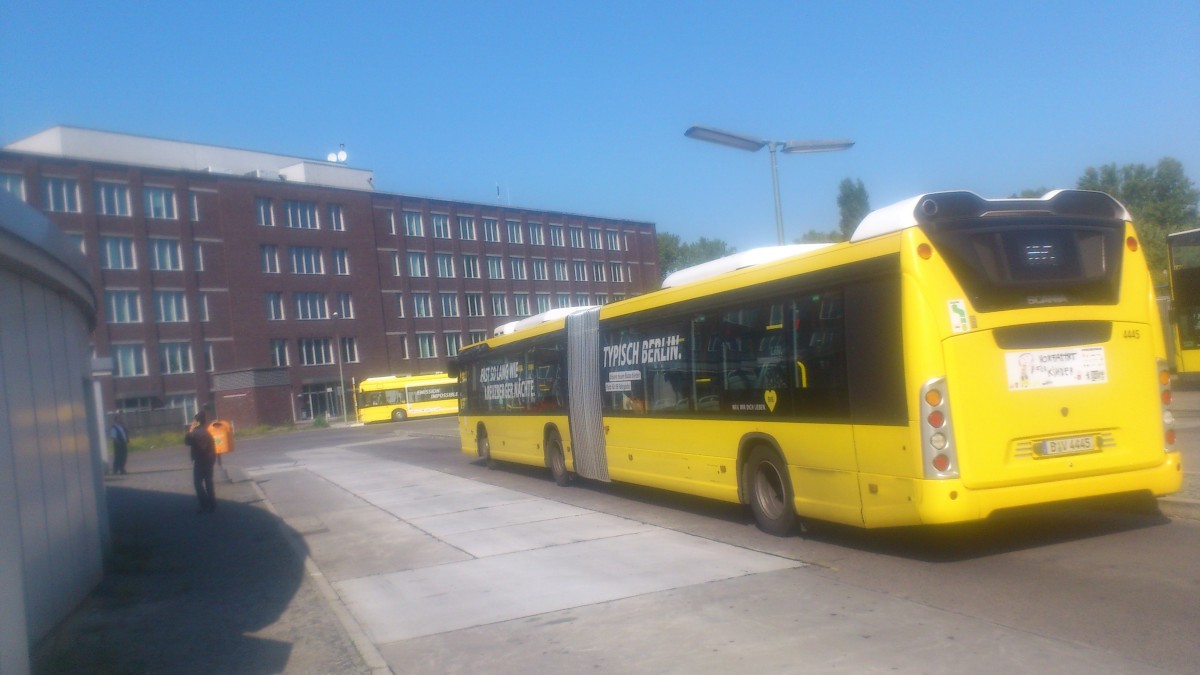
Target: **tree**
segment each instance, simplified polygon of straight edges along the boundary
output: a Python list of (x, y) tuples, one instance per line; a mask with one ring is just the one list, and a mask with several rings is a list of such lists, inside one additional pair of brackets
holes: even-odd
[(850, 178), (846, 178), (839, 184), (839, 194), (837, 200), (840, 212), (839, 228), (842, 234), (842, 240), (849, 240), (855, 229), (866, 215), (870, 212), (869, 197), (861, 178), (853, 182)]
[(845, 241), (846, 237), (841, 230), (834, 230), (827, 232), (821, 232), (814, 230), (810, 230), (802, 235), (801, 237), (795, 240), (795, 243), (801, 244), (818, 243), (835, 243)]
[(1166, 234), (1199, 227), (1198, 210), (1200, 193), (1186, 175), (1179, 160), (1167, 157), (1160, 160), (1155, 168), (1140, 164), (1130, 164), (1119, 168), (1113, 163), (1098, 168), (1088, 167), (1076, 186), (1081, 189), (1103, 191), (1115, 197), (1125, 205), (1132, 217), (1140, 235), (1149, 266), (1159, 282), (1163, 282), (1167, 264)]
[(660, 275), (664, 278), (672, 272), (713, 260), (735, 253), (736, 249), (722, 240), (702, 237), (695, 242), (685, 243), (676, 234), (660, 232), (657, 237)]

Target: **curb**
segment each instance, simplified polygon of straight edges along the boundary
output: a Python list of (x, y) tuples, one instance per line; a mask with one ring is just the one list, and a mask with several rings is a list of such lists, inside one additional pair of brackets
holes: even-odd
[(230, 467), (229, 476), (232, 482), (250, 482), (257, 496), (268, 511), (278, 519), (279, 528), (295, 553), (303, 559), (306, 573), (317, 587), (322, 597), (336, 617), (365, 663), (372, 673), (379, 675), (392, 675), (393, 671), (371, 641), (364, 630), (346, 609), (340, 597), (315, 562), (300, 545), (303, 538), (289, 529), (284, 520), (256, 481), (252, 480), (240, 467)]
[(1168, 498), (1160, 498), (1158, 501), (1159, 508), (1163, 515), (1171, 518), (1193, 520), (1200, 520), (1200, 501), (1186, 499)]

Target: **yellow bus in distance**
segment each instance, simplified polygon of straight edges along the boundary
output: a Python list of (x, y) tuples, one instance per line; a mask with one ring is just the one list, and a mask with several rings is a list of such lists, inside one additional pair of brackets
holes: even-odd
[(575, 475), (599, 481), (621, 481), (748, 505), (763, 531), (787, 534), (802, 517), (868, 528), (977, 521), (1001, 510), (1118, 493), (1164, 496), (1181, 488), (1182, 468), (1175, 442), (1164, 334), (1141, 242), (1124, 206), (1104, 193), (1062, 189), (1038, 199), (985, 199), (969, 192), (929, 193), (868, 214), (847, 243), (749, 252), (675, 274), (656, 292), (559, 316), (521, 319), (511, 331), (462, 348), (455, 364), (464, 397), (459, 422), (462, 453), (494, 460), (546, 466), (561, 485)]
[(1174, 340), (1175, 367), (1178, 373), (1200, 373), (1200, 229), (1168, 234), (1170, 298), (1169, 324), (1171, 332), (1169, 338)]
[(389, 376), (364, 379), (359, 385), (357, 393), (357, 417), (359, 422), (403, 421), (408, 418), (441, 415), (453, 415), (458, 413), (459, 405), (457, 380), (444, 373), (408, 376)]

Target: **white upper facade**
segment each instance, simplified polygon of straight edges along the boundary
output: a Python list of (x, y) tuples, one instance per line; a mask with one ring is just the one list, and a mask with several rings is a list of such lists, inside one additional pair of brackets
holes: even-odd
[(373, 171), (351, 168), (339, 163), (253, 151), (63, 126), (56, 126), (4, 146), (5, 150), (58, 157), (168, 169), (247, 176), (265, 180), (284, 181), (361, 190), (373, 190)]

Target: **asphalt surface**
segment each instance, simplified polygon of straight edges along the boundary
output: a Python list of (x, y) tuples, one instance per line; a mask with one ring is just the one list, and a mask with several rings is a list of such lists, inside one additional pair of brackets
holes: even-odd
[[(186, 452), (182, 447), (134, 454), (128, 475), (105, 478), (114, 551), (103, 582), (74, 614), (35, 647), (33, 666), (39, 673), (357, 673), (466, 671), (480, 669), (480, 653), (496, 655), (490, 671), (578, 670), (578, 657), (554, 642), (532, 649), (522, 641), (526, 629), (543, 636), (567, 635), (571, 608), (589, 604), (613, 615), (588, 615), (588, 625), (627, 627), (632, 621), (616, 611), (634, 611), (646, 596), (679, 605), (679, 615), (662, 635), (644, 636), (647, 650), (672, 660), (638, 663), (604, 661), (603, 644), (595, 644), (590, 670), (656, 672), (682, 669), (695, 655), (686, 638), (710, 609), (691, 596), (689, 587), (729, 588), (728, 609), (757, 592), (747, 576), (785, 575), (796, 563), (633, 522), (565, 511), (557, 516), (582, 519), (595, 534), (585, 537), (533, 527), (560, 504), (499, 492), (493, 487), (382, 461), (365, 466), (354, 448), (330, 448), (304, 453), (305, 472), (290, 465), (241, 469), (234, 454), (218, 470), (218, 511), (198, 515)], [(958, 648), (1021, 670), (1051, 670), (1063, 660), (1098, 671), (1121, 671), (1130, 664), (1106, 663), (1103, 656), (1051, 644), (1030, 650), (1027, 637), (933, 612), (913, 623), (912, 607), (902, 608), (913, 634), (884, 619), (897, 609), (872, 596), (821, 597), (828, 589), (810, 588), (804, 601), (843, 607), (841, 618), (819, 617), (809, 655), (827, 651), (829, 660), (809, 662), (820, 670), (878, 670), (880, 654), (820, 633), (850, 621), (852, 633), (873, 632), (878, 650), (892, 641), (912, 646), (928, 631), (958, 632)], [(545, 593), (544, 572), (624, 557), (632, 571), (609, 586), (572, 586), (561, 578)], [(716, 648), (693, 663), (691, 672), (786, 663), (786, 653), (720, 654)], [(1182, 493), (1159, 502), (1164, 515), (1200, 519), (1200, 475), (1189, 473)], [(546, 558), (549, 545), (521, 551), (522, 543), (499, 535), (515, 525), (528, 527), (522, 538), (574, 537), (571, 557)], [(505, 522), (466, 525), (438, 506), (438, 499), (477, 504)], [(1178, 392), (1175, 411), (1183, 429), (1200, 429), (1200, 391)], [(657, 571), (700, 556), (705, 562), (684, 586)], [(511, 594), (471, 585), (481, 572), (519, 580)], [(926, 670), (920, 651), (899, 659), (890, 651), (888, 667), (903, 671)], [(496, 631), (472, 632), (473, 627), (522, 620), (530, 624), (501, 640)], [(464, 650), (431, 649), (434, 634), (457, 630)], [(634, 569), (648, 551), (656, 551), (653, 569)], [(537, 625), (537, 616), (561, 617), (562, 625)], [(617, 539), (639, 542), (626, 549), (604, 548)], [(580, 634), (569, 634), (578, 650)], [(399, 617), (398, 602), (410, 610)], [(759, 632), (757, 623), (740, 629)]]

